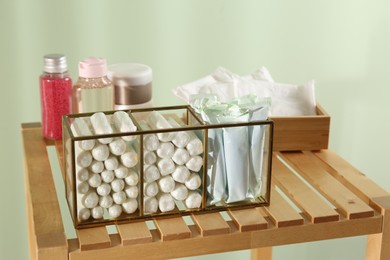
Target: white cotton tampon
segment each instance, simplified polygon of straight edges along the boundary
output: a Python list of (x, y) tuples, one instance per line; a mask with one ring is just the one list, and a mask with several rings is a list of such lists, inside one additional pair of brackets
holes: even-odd
[[(98, 112), (94, 114), (90, 117), (90, 121), (96, 135), (111, 134), (113, 133), (113, 130), (106, 115), (102, 112)], [(101, 138), (97, 140), (103, 144), (107, 144), (110, 143), (113, 139), (114, 138)]]
[[(190, 137), (187, 131), (178, 131), (180, 132), (176, 132), (176, 134), (174, 138), (173, 137), (172, 142), (176, 147), (180, 148), (184, 148), (187, 145), (190, 140)], [(181, 126), (175, 119), (171, 118), (167, 118), (168, 123), (174, 128), (180, 128)]]
[(123, 190), (125, 186), (125, 182), (121, 179), (114, 179), (111, 183), (111, 188), (113, 192), (118, 192)]
[(89, 167), (89, 170), (90, 168), (91, 172), (96, 173), (100, 173), (104, 170), (104, 166), (103, 162), (95, 160), (93, 160)]
[(132, 214), (133, 213), (137, 210), (138, 206), (138, 203), (136, 199), (126, 199), (122, 204), (123, 211), (128, 214)]
[(103, 183), (97, 187), (96, 190), (98, 195), (102, 196), (106, 196), (110, 194), (111, 190), (111, 185), (107, 183)]
[(108, 146), (104, 144), (100, 144), (100, 143), (96, 145), (95, 146), (92, 150), (92, 156), (95, 160), (99, 161), (103, 161), (105, 160), (109, 157), (110, 153)]
[(123, 166), (124, 165), (119, 165), (119, 167), (118, 168), (114, 170), (115, 177), (121, 179), (123, 179), (127, 177), (129, 173), (129, 169), (128, 168)]
[[(152, 111), (147, 118), (147, 122), (148, 124), (151, 128), (156, 130), (161, 129), (167, 129), (172, 128), (170, 124), (168, 122), (160, 113), (156, 111)], [(161, 142), (170, 142), (175, 137), (175, 133), (173, 132), (166, 132), (162, 133), (157, 133), (157, 136)]]
[(126, 194), (127, 197), (130, 198), (137, 198), (137, 197), (139, 193), (139, 191), (137, 186), (126, 186), (124, 190)]
[(165, 212), (172, 211), (175, 207), (175, 202), (172, 196), (168, 193), (161, 193), (157, 195), (158, 203), (159, 208), (161, 212)]
[(168, 193), (174, 190), (175, 186), (175, 182), (172, 177), (168, 175), (169, 176), (165, 176), (158, 180), (158, 184), (161, 191), (167, 193)]
[(101, 184), (102, 180), (100, 174), (96, 173), (92, 173), (94, 174), (90, 174), (88, 181), (88, 183), (91, 187), (95, 188), (99, 186)]
[(78, 213), (78, 216), (79, 220), (84, 221), (89, 219), (91, 215), (91, 213), (89, 209), (85, 208), (81, 208)]
[(187, 167), (183, 166), (177, 166), (173, 173), (171, 175), (175, 181), (181, 183), (185, 183), (189, 177), (191, 173), (190, 172)]
[(203, 161), (202, 157), (198, 156), (192, 156), (185, 165), (190, 170), (194, 172), (198, 172), (201, 168), (203, 165)]
[(113, 155), (111, 155), (104, 161), (104, 165), (107, 170), (116, 170), (118, 168), (119, 164), (117, 157)]
[(159, 171), (156, 165), (149, 165), (144, 168), (144, 181), (148, 183), (158, 180), (160, 177), (161, 176)]
[[(118, 111), (113, 114), (112, 119), (114, 125), (117, 130), (122, 133), (127, 132), (133, 132), (137, 130), (137, 128), (134, 124), (129, 115), (129, 114), (123, 111)], [(122, 136), (123, 140), (127, 141), (131, 141), (135, 139), (135, 138), (134, 134), (133, 136)]]
[(110, 218), (116, 218), (120, 216), (122, 212), (122, 207), (119, 205), (116, 204), (112, 205), (112, 206), (108, 208), (108, 211)]
[(84, 181), (82, 182), (80, 182), (77, 186), (77, 192), (81, 194), (85, 194), (89, 191), (89, 187), (90, 187), (88, 183), (89, 182)]
[(156, 152), (150, 151), (145, 151), (144, 154), (144, 164), (149, 165), (156, 163), (157, 159), (157, 157), (155, 153)]
[(153, 197), (157, 195), (159, 191), (158, 185), (156, 181), (154, 181), (150, 183), (145, 183), (144, 186), (144, 195), (148, 197)]
[(199, 208), (201, 206), (202, 198), (202, 197), (198, 192), (194, 191), (190, 191), (186, 199), (185, 198), (185, 203), (186, 207), (191, 209), (194, 208)]
[(96, 207), (91, 210), (91, 214), (94, 219), (99, 219), (103, 218), (104, 212), (103, 208), (100, 206), (98, 206)]
[(119, 138), (115, 138), (112, 142), (109, 143), (109, 149), (111, 153), (118, 156), (124, 154), (126, 151), (127, 145), (125, 141), (123, 139)]
[(113, 171), (109, 170), (105, 170), (101, 173), (101, 177), (103, 181), (104, 182), (106, 183), (110, 183), (114, 180), (115, 176)]
[(125, 153), (120, 156), (120, 159), (123, 165), (130, 168), (136, 166), (138, 162), (138, 155), (134, 150), (131, 145), (128, 145), (127, 150)]
[(120, 191), (118, 192), (114, 192), (112, 195), (113, 201), (117, 204), (121, 204), (125, 202), (123, 201), (125, 201), (127, 197), (126, 198), (126, 193), (124, 191)]
[(99, 198), (99, 205), (104, 208), (108, 208), (112, 206), (113, 202), (113, 200), (111, 196), (109, 195), (105, 196), (103, 196)]
[[(155, 151), (158, 149), (160, 142), (158, 138), (155, 134), (145, 134), (143, 140), (143, 146), (144, 150), (149, 151)], [(141, 125), (142, 130), (151, 130), (151, 129), (146, 122), (146, 121), (141, 120), (139, 123), (140, 127)]]
[(174, 145), (170, 142), (161, 142), (157, 150), (156, 151), (158, 157), (163, 158), (171, 158), (173, 156), (175, 149), (174, 150)]
[(89, 166), (92, 162), (92, 158), (93, 160), (91, 153), (88, 151), (81, 151), (81, 152), (77, 154), (76, 161), (77, 165), (83, 168), (85, 168)]
[[(72, 132), (75, 137), (90, 136), (92, 135), (92, 133), (86, 122), (81, 118), (75, 118), (72, 124), (71, 123), (71, 128)], [(91, 139), (93, 140), (87, 140), (77, 141), (78, 144), (81, 149), (86, 150), (90, 150), (94, 147), (95, 143), (95, 140)]]
[(82, 182), (83, 181), (84, 181), (88, 180), (89, 176), (89, 173), (87, 169), (84, 168), (80, 169), (77, 173), (77, 179)]
[(172, 158), (173, 161), (178, 165), (183, 165), (185, 164), (189, 161), (190, 157), (190, 156), (187, 150), (182, 148), (177, 148), (174, 152)]
[(147, 213), (156, 213), (158, 209), (159, 202), (158, 201), (155, 197), (145, 197), (144, 200), (144, 212)]
[(130, 170), (127, 177), (124, 179), (127, 185), (129, 185), (133, 186), (138, 184), (139, 180), (139, 176), (137, 172), (133, 170)]
[(196, 136), (194, 132), (188, 131), (189, 137), (190, 135), (190, 140), (186, 146), (186, 148), (191, 156), (199, 155), (203, 153), (204, 150), (202, 141)]
[(181, 201), (185, 200), (187, 198), (188, 194), (188, 190), (186, 186), (180, 183), (177, 183), (175, 186), (175, 187), (170, 193), (174, 199)]
[(162, 176), (164, 176), (173, 173), (176, 167), (172, 159), (168, 158), (162, 158), (164, 159), (159, 159), (157, 163), (157, 166)]
[(82, 204), (87, 208), (91, 208), (89, 209), (96, 207), (99, 201), (99, 196), (94, 191), (90, 191), (82, 197)]
[(201, 185), (201, 180), (200, 176), (196, 173), (191, 173), (191, 174), (185, 183), (185, 186), (190, 190), (194, 190), (198, 189)]

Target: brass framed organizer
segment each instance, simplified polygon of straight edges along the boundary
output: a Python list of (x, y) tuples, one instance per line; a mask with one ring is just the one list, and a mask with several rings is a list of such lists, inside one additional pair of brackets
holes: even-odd
[[(84, 228), (175, 216), (183, 216), (193, 214), (216, 211), (224, 211), (229, 208), (245, 208), (269, 205), (270, 201), (273, 136), (274, 125), (272, 120), (257, 121), (234, 123), (212, 124), (205, 123), (195, 111), (189, 106), (168, 106), (129, 110), (125, 111), (138, 130), (131, 132), (119, 132), (112, 122), (113, 115), (119, 111), (103, 111), (113, 129), (113, 133), (103, 134), (77, 135), (72, 127), (72, 123), (77, 119), (81, 119), (92, 129), (89, 120), (95, 113), (72, 114), (63, 116), (63, 147), (66, 197), (75, 228)], [(174, 209), (163, 212), (159, 207), (157, 211), (149, 211), (146, 201), (151, 197), (145, 195), (145, 188), (148, 183), (146, 174), (149, 166), (145, 161), (145, 138), (172, 133), (174, 137), (183, 132), (192, 138), (196, 138), (201, 142), (203, 149), (202, 154), (194, 155), (190, 154), (190, 158), (200, 156), (202, 160), (200, 170), (189, 170), (191, 174), (198, 175), (201, 182), (199, 187), (193, 190), (187, 189), (189, 193), (198, 193), (201, 197), (200, 205), (193, 207), (189, 207), (187, 201), (174, 199)], [(123, 177), (122, 181), (124, 186), (117, 192), (122, 192), (126, 187), (135, 186), (138, 193), (137, 198), (126, 197), (126, 201), (136, 199), (137, 209), (131, 213), (122, 212), (119, 216), (112, 217), (109, 213), (109, 207), (101, 209), (105, 212), (100, 218), (94, 219), (92, 209), (101, 205), (100, 200), (103, 196), (98, 196), (99, 204), (93, 203), (86, 206), (85, 195), (91, 193), (96, 193), (97, 188), (90, 185), (87, 192), (80, 192), (79, 187), (80, 183), (88, 182), (92, 174), (89, 166), (81, 167), (78, 162), (81, 152), (93, 153), (80, 148), (83, 141), (94, 140), (97, 146), (101, 144), (99, 140), (109, 140), (126, 139), (127, 149), (133, 149), (138, 156), (138, 163), (128, 169), (138, 174), (138, 182), (131, 186)], [(151, 114), (157, 112), (161, 114), (166, 121), (175, 121), (175, 126), (168, 128), (145, 127), (145, 121)], [(232, 180), (243, 177), (244, 194), (234, 194), (235, 190), (229, 190), (229, 187), (238, 186), (237, 182), (232, 185)], [(88, 169), (88, 177), (79, 178), (81, 169)], [(84, 219), (79, 216), (82, 208), (89, 212)], [(225, 177), (225, 182), (221, 183), (215, 180), (216, 175)], [(219, 159), (226, 154), (224, 167), (220, 167)], [(234, 170), (243, 165), (243, 170), (233, 172), (229, 165), (233, 165)], [(232, 134), (230, 144), (225, 143), (228, 133)], [(112, 182), (100, 180), (99, 185), (106, 183), (113, 187)], [(121, 155), (113, 155), (121, 165)], [(185, 183), (175, 181), (174, 185), (185, 186)], [(187, 147), (175, 147), (175, 152), (178, 148), (189, 151)], [(171, 176), (172, 172), (159, 177)], [(229, 178), (229, 174), (235, 174), (235, 176)], [(220, 190), (217, 197), (215, 190)], [(174, 164), (176, 168), (183, 165)], [(115, 192), (111, 189), (109, 196)], [(114, 202), (110, 205), (121, 205)], [(160, 190), (158, 196), (162, 194), (160, 185)], [(241, 138), (237, 139), (238, 134)]]

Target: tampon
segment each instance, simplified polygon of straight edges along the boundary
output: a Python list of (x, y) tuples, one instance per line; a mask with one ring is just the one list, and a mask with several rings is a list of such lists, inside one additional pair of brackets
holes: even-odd
[(114, 180), (115, 176), (113, 171), (108, 170), (104, 170), (101, 174), (101, 176), (102, 180), (106, 183), (110, 183)]
[[(90, 136), (92, 135), (92, 133), (86, 122), (81, 118), (75, 118), (72, 124), (71, 123), (71, 128), (72, 132), (75, 137)], [(95, 144), (95, 140), (91, 139), (93, 140), (85, 140), (75, 142), (78, 143), (79, 147), (84, 150), (92, 150)]]
[(144, 200), (144, 212), (147, 213), (156, 213), (158, 208), (159, 203), (158, 200), (154, 197), (145, 197)]
[(89, 176), (89, 173), (87, 169), (83, 168), (81, 169), (77, 172), (77, 179), (80, 181), (84, 181), (88, 180)]
[(203, 145), (202, 141), (198, 138), (194, 132), (187, 131), (190, 137), (190, 140), (186, 146), (186, 148), (191, 156), (199, 155), (203, 153), (204, 149), (203, 150)]
[(144, 178), (145, 182), (149, 183), (158, 180), (160, 177), (160, 173), (156, 165), (149, 165), (144, 168)]
[(116, 204), (112, 205), (112, 206), (108, 208), (108, 211), (110, 218), (116, 218), (120, 216), (122, 212), (122, 207), (119, 205)]
[(109, 157), (110, 153), (108, 146), (104, 144), (100, 144), (100, 143), (96, 145), (95, 146), (92, 150), (92, 156), (95, 160), (99, 161), (103, 161), (105, 160)]
[[(160, 142), (158, 138), (155, 134), (146, 134), (145, 136), (144, 134), (143, 146), (144, 150), (149, 151), (155, 151), (158, 149)], [(142, 130), (151, 130), (151, 129), (145, 121), (140, 121), (139, 124), (141, 126)]]
[(92, 156), (90, 152), (88, 151), (81, 151), (81, 152), (77, 154), (76, 161), (77, 165), (83, 168), (85, 168), (89, 166), (92, 162)]
[(201, 185), (201, 180), (200, 176), (196, 173), (191, 173), (190, 177), (189, 177), (185, 183), (185, 186), (190, 190), (194, 190), (198, 189)]
[(126, 150), (127, 145), (125, 141), (123, 139), (119, 138), (115, 138), (112, 142), (109, 143), (109, 149), (111, 153), (118, 156), (124, 154)]
[(104, 165), (107, 170), (116, 170), (118, 168), (119, 164), (117, 157), (115, 155), (111, 155), (104, 161)]
[[(184, 148), (187, 145), (190, 140), (190, 137), (187, 131), (178, 131), (180, 132), (176, 132), (176, 134), (174, 138), (173, 137), (172, 142), (176, 147), (180, 148)], [(168, 123), (173, 127), (171, 128), (180, 128), (181, 126), (175, 119), (171, 118), (167, 118)]]
[(159, 159), (157, 163), (157, 166), (162, 176), (164, 176), (170, 174), (174, 172), (176, 166), (175, 165), (172, 159), (168, 158), (162, 158), (164, 159)]
[(149, 197), (153, 197), (157, 195), (159, 191), (158, 185), (156, 181), (152, 181), (154, 182), (146, 183), (144, 185), (144, 195)]
[(78, 213), (78, 216), (79, 220), (84, 221), (89, 219), (91, 215), (91, 213), (89, 209), (85, 208), (81, 208)]
[(91, 208), (89, 209), (96, 207), (99, 201), (99, 196), (94, 191), (90, 191), (82, 197), (82, 204), (87, 208)]
[(156, 163), (157, 159), (157, 157), (155, 153), (156, 152), (150, 151), (145, 151), (144, 154), (144, 164), (149, 165)]
[(120, 159), (123, 165), (130, 168), (136, 166), (138, 162), (138, 156), (137, 154), (131, 146), (129, 145), (127, 148), (127, 152), (120, 156)]
[(177, 166), (173, 173), (172, 174), (173, 179), (177, 182), (181, 183), (185, 183), (189, 177), (190, 176), (190, 172), (187, 167), (183, 166)]
[(194, 191), (190, 191), (186, 199), (185, 198), (185, 203), (186, 207), (191, 209), (194, 208), (199, 208), (201, 206), (202, 198), (202, 197), (198, 192)]
[(111, 187), (113, 192), (118, 192), (123, 190), (125, 185), (125, 182), (121, 179), (114, 179), (111, 183)]
[(165, 176), (158, 180), (158, 184), (161, 191), (167, 193), (168, 193), (174, 190), (175, 186), (175, 182), (172, 177), (168, 175), (169, 176)]
[(174, 152), (172, 158), (173, 161), (178, 165), (183, 165), (189, 161), (190, 157), (190, 156), (187, 150), (182, 148), (177, 148)]
[[(96, 112), (98, 113), (94, 113), (90, 118), (90, 121), (92, 125), (95, 135), (112, 134), (113, 130), (108, 120), (106, 115), (102, 112)], [(107, 144), (111, 142), (114, 138), (101, 138), (97, 140), (103, 144)]]
[(113, 202), (113, 200), (111, 196), (109, 195), (105, 196), (103, 196), (99, 198), (99, 205), (104, 208), (108, 208), (112, 206)]
[(119, 165), (119, 167), (118, 168), (114, 170), (115, 177), (121, 179), (123, 179), (127, 177), (129, 173), (129, 169), (128, 168), (123, 166), (124, 165)]
[[(133, 132), (137, 130), (137, 128), (132, 121), (128, 113), (127, 113), (123, 111), (118, 111), (113, 114), (112, 119), (113, 123), (115, 127), (118, 131), (123, 133), (126, 132)], [(127, 141), (131, 141), (135, 139), (135, 135), (131, 136), (122, 136), (123, 140)]]
[(133, 170), (130, 170), (127, 177), (124, 179), (127, 185), (137, 185), (139, 180), (139, 176), (137, 172)]
[(77, 186), (77, 192), (81, 194), (85, 194), (89, 191), (89, 187), (90, 187), (88, 183), (89, 182), (84, 181), (82, 182), (80, 182)]
[(137, 198), (137, 197), (139, 193), (139, 191), (137, 186), (126, 186), (124, 190), (126, 194), (127, 197), (130, 198)]
[(122, 204), (126, 199), (126, 193), (124, 191), (120, 191), (118, 192), (114, 192), (112, 195), (113, 201), (117, 204)]
[(111, 185), (107, 183), (102, 183), (101, 185), (96, 188), (97, 194), (101, 196), (106, 196), (110, 194), (111, 190)]
[(203, 165), (203, 161), (202, 157), (198, 156), (192, 156), (186, 164), (185, 164), (188, 169), (194, 172), (198, 172), (201, 168)]
[(91, 172), (96, 173), (100, 173), (104, 170), (104, 166), (103, 162), (95, 160), (93, 160), (89, 167), (89, 170), (90, 168)]
[(128, 214), (132, 214), (133, 213), (137, 210), (138, 206), (138, 203), (136, 199), (126, 199), (122, 204), (123, 211)]
[(98, 206), (96, 207), (91, 210), (91, 214), (94, 219), (99, 219), (103, 218), (104, 212), (103, 208), (100, 206)]
[(171, 158), (173, 155), (175, 150), (174, 149), (174, 145), (170, 142), (161, 142), (157, 150), (156, 151), (158, 157), (163, 158)]
[[(165, 118), (157, 111), (152, 111), (147, 118), (147, 122), (150, 127), (155, 130), (162, 129), (167, 129), (172, 128), (171, 126)], [(173, 132), (166, 132), (162, 133), (157, 133), (157, 136), (161, 142), (170, 142), (175, 137), (175, 133)]]
[(161, 212), (165, 212), (172, 211), (175, 207), (175, 203), (173, 197), (168, 193), (161, 193), (157, 195), (158, 203), (159, 208)]
[(101, 184), (102, 180), (100, 174), (96, 173), (92, 173), (94, 174), (90, 174), (90, 176), (88, 180), (88, 184), (92, 187), (95, 188), (99, 186)]
[(175, 187), (171, 192), (172, 197), (177, 200), (182, 201), (186, 199), (188, 195), (188, 190), (185, 185), (181, 184), (182, 183), (177, 183), (175, 186)]

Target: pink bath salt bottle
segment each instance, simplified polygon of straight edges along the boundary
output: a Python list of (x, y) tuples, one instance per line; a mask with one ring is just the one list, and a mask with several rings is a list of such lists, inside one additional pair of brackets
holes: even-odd
[(67, 62), (66, 57), (61, 54), (49, 54), (44, 56), (44, 69), (43, 73), (40, 77), (40, 90), (41, 104), (42, 126), (42, 133), (44, 138), (57, 140), (62, 138), (62, 116), (71, 113), (72, 101), (72, 80), (68, 73)]

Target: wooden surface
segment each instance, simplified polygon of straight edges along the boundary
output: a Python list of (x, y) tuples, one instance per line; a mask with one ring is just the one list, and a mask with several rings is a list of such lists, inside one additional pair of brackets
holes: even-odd
[[(253, 249), (252, 259), (272, 259), (272, 246), (362, 235), (369, 235), (367, 242), (366, 259), (390, 260), (390, 194), (385, 191), (332, 151), (326, 150), (311, 152), (282, 152), (274, 154), (273, 163), (271, 203), (269, 207), (238, 210), (228, 210), (224, 214), (218, 213), (195, 214), (185, 219), (181, 217), (154, 220), (151, 226), (142, 221), (128, 224), (116, 224), (116, 233), (108, 234), (106, 227), (78, 230), (76, 238), (66, 237), (57, 198), (65, 200), (65, 194), (57, 194), (55, 188), (46, 150), (46, 146), (55, 144), (41, 139), (41, 127), (37, 124), (22, 124), (22, 134), (24, 153), (26, 205), (31, 259), (126, 259), (130, 257), (136, 259), (164, 259), (248, 249)], [(61, 156), (60, 142), (57, 142), (59, 156)]]

